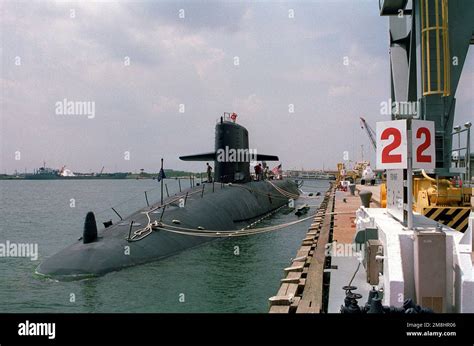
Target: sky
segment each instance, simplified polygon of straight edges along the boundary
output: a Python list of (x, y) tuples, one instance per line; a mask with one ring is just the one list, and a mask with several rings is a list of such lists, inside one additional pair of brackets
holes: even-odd
[[(388, 100), (390, 93), (389, 65), (388, 18), (379, 16), (377, 1), (265, 1), (259, 2), (223, 1), (202, 1), (66, 2), (0, 1), (1, 69), (0, 172), (30, 171), (43, 165), (55, 168), (66, 167), (76, 172), (119, 171), (135, 172), (142, 168), (146, 171), (157, 172), (163, 156), (166, 168), (203, 171), (205, 163), (180, 161), (177, 156), (213, 151), (215, 122), (225, 111), (238, 113), (237, 121), (249, 130), (250, 146), (260, 153), (278, 155), (285, 169), (334, 169), (347, 150), (350, 160), (375, 159), (374, 151), (358, 119), (362, 115), (374, 129), (375, 122), (390, 119), (380, 113), (380, 103)], [(471, 48), (458, 89), (456, 124), (472, 119), (474, 71), (474, 54)], [(73, 115), (57, 107), (65, 101), (88, 102), (95, 112), (83, 114), (76, 109)]]

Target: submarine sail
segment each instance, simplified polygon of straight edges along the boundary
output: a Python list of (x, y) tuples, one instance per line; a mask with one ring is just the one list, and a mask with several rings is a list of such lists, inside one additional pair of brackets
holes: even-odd
[(251, 181), (250, 168), (250, 161), (279, 161), (278, 156), (272, 155), (258, 154), (255, 150), (249, 149), (249, 136), (246, 128), (232, 121), (227, 120), (223, 117), (221, 117), (215, 128), (215, 151), (203, 154), (180, 156), (179, 158), (184, 161), (214, 161), (215, 172), (214, 176), (215, 182), (231, 183), (233, 182), (244, 183)]

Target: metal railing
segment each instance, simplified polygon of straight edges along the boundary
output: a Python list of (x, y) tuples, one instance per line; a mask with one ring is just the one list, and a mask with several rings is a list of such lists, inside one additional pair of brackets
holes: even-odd
[[(453, 142), (455, 141), (454, 137), (457, 136), (457, 147), (451, 148), (451, 161), (455, 163), (455, 167), (450, 167), (450, 172), (455, 173), (464, 174), (463, 182), (470, 184), (467, 186), (472, 186), (472, 180), (470, 163), (471, 159), (470, 146), (470, 136), (471, 122), (464, 123), (464, 129), (461, 128), (461, 126), (456, 126), (451, 134), (453, 138)], [(465, 146), (462, 146), (461, 141), (461, 134), (466, 132), (465, 142)], [(456, 153), (456, 155), (452, 154)]]

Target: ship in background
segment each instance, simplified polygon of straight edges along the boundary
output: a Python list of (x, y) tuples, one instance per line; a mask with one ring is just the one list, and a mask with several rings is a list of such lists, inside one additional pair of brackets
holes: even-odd
[(64, 166), (60, 169), (54, 169), (46, 167), (45, 162), (43, 166), (36, 170), (31, 174), (25, 174), (23, 179), (32, 180), (48, 180), (61, 179), (65, 180), (86, 179), (125, 179), (129, 173), (103, 173), (104, 167), (102, 169), (100, 173), (75, 173), (68, 169)]
[(336, 175), (333, 173), (327, 172), (323, 170), (300, 170), (302, 171), (296, 170), (289, 170), (285, 172), (285, 173), (287, 177), (294, 178), (299, 180), (303, 179), (324, 180), (336, 180)]

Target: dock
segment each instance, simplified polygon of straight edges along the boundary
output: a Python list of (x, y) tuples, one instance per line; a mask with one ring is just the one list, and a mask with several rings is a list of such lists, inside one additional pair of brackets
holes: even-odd
[(330, 189), (326, 192), (322, 201), (295, 257), (289, 267), (284, 269), (285, 276), (281, 281), (281, 285), (275, 297), (269, 298), (270, 306), (270, 313), (319, 313), (323, 304), (323, 276), (325, 264), (325, 246), (328, 242), (333, 219), (332, 215), (327, 215), (328, 211), (332, 211), (334, 207), (335, 188), (333, 184)]
[[(329, 244), (351, 245), (355, 234), (355, 213), (361, 204), (358, 192), (364, 190), (372, 191), (373, 195), (371, 203), (378, 207), (380, 200), (379, 186), (373, 186), (357, 185), (355, 195), (351, 195), (349, 191), (340, 191), (335, 189), (337, 185), (333, 184), (325, 194), (324, 198), (295, 256), (288, 267), (283, 270), (283, 277), (278, 291), (275, 296), (269, 298), (269, 313), (307, 313), (338, 312), (335, 307), (341, 307), (345, 294), (341, 288), (348, 283), (335, 283), (336, 277), (350, 278), (359, 262), (355, 257), (334, 257), (328, 256)], [(355, 277), (353, 284), (370, 291), (370, 287), (366, 282), (364, 274), (361, 270)], [(347, 275), (338, 275), (332, 279), (330, 274), (332, 270), (345, 271)]]

